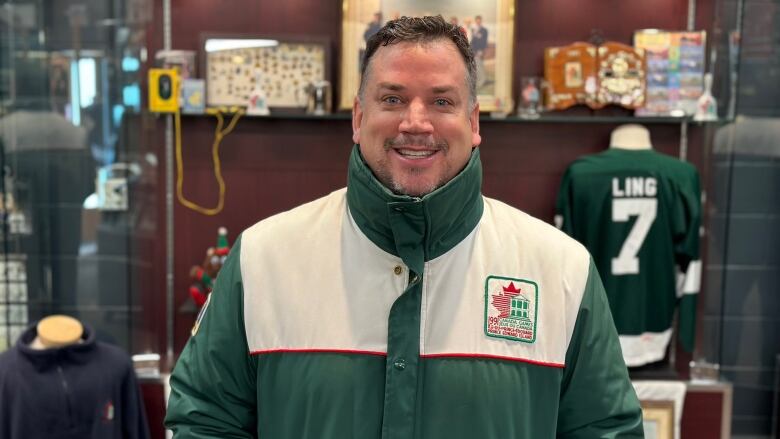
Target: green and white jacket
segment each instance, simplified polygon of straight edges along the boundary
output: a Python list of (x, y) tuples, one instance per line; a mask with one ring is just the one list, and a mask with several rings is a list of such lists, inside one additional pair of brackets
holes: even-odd
[(323, 439), (594, 438), (643, 437), (640, 407), (627, 374), (602, 284), (586, 249), (554, 228), (503, 203), (482, 196), (479, 151), (475, 150), (467, 167), (447, 185), (420, 199), (392, 194), (369, 172), (356, 145), (350, 160), (348, 188), (265, 220), (246, 230), (234, 245), (193, 337), (189, 340), (173, 372), (166, 425), (181, 438), (216, 438)]

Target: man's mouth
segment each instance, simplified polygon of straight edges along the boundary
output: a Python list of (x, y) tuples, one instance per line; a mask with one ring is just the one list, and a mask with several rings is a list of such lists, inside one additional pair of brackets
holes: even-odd
[(436, 150), (416, 150), (400, 148), (397, 148), (396, 151), (401, 155), (405, 157), (413, 159), (424, 158), (428, 157), (436, 153)]
[(438, 141), (431, 135), (413, 135), (402, 133), (395, 138), (386, 140), (384, 146), (387, 151), (392, 150), (402, 158), (408, 160), (419, 160), (421, 165), (425, 159), (433, 160), (435, 155), (441, 151), (445, 154), (448, 146), (446, 142), (442, 140)]

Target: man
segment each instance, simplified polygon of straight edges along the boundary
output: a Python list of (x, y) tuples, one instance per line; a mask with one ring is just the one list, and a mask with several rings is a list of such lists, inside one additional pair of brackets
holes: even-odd
[(471, 43), (471, 48), (474, 53), (475, 57), (479, 57), (483, 56), (488, 44), (488, 31), (482, 24), (482, 17), (478, 14), (475, 18), (475, 24), (473, 28)]
[(458, 28), (467, 40), (469, 38), (466, 30), (465, 27), (459, 25), (459, 21), (457, 17), (458, 16), (451, 16), (450, 19), (449, 23), (454, 26)]
[(12, 233), (20, 233), (15, 229), (14, 223), (28, 234), (19, 250), (24, 251), (27, 276), (26, 293), (30, 301), (49, 300), (66, 305), (75, 304), (77, 274), (75, 265), (57, 263), (61, 260), (74, 260), (79, 256), (82, 228), (82, 203), (94, 191), (96, 164), (89, 147), (90, 131), (81, 126), (76, 126), (62, 114), (51, 109), (61, 107), (64, 97), (50, 80), (50, 75), (56, 66), (35, 58), (27, 58), (16, 61), (16, 93), (9, 112), (0, 117), (0, 150), (3, 154), (7, 182), (12, 181), (19, 190), (7, 186), (4, 193), (16, 198), (12, 212), (18, 220), (9, 224)]
[(377, 33), (381, 29), (382, 25), (382, 13), (378, 11), (374, 13), (372, 21), (368, 24), (367, 28), (364, 33), (363, 37), (366, 42), (370, 39), (370, 37)]
[(471, 43), (471, 48), (474, 54), (477, 72), (477, 88), (481, 87), (485, 84), (486, 80), (485, 68), (484, 63), (486, 50), (488, 46), (488, 31), (482, 24), (482, 17), (478, 14), (475, 18), (475, 23), (472, 30)]
[(622, 360), (617, 336), (599, 278), (585, 249), (552, 227), (502, 203), (481, 196), (480, 134), (473, 58), (462, 32), (439, 17), (403, 18), (390, 22), (370, 40), (362, 66), (362, 81), (353, 109), (353, 150), (349, 164), (348, 187), (313, 202), (265, 220), (248, 229), (236, 243), (220, 275), (198, 330), (188, 343), (174, 371), (167, 424), (183, 437), (348, 438), (571, 438), (642, 437), (641, 412)]
[[(373, 19), (368, 25), (363, 35), (364, 42), (367, 43), (371, 37), (377, 33), (381, 29), (382, 25), (382, 15), (381, 11), (378, 11), (373, 14)], [(364, 57), (365, 53), (365, 48), (361, 47), (359, 51), (359, 55), (358, 62), (361, 62)]]

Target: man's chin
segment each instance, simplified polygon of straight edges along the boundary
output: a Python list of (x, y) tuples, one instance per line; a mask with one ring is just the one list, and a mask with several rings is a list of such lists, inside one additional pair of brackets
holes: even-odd
[(400, 182), (394, 181), (392, 185), (391, 189), (395, 194), (413, 197), (422, 197), (436, 190), (441, 184), (419, 182), (415, 182), (413, 185), (405, 182)]

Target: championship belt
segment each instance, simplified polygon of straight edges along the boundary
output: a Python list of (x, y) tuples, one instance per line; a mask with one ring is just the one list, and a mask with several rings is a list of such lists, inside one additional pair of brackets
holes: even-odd
[(585, 103), (589, 100), (587, 96), (594, 96), (597, 89), (597, 79), (596, 75), (597, 61), (597, 51), (595, 46), (587, 43), (578, 42), (568, 46), (545, 48), (545, 79), (547, 83), (546, 92), (546, 107), (551, 110), (562, 110), (581, 103)]
[(644, 50), (615, 42), (608, 42), (598, 47), (598, 90), (595, 97), (595, 102), (588, 104), (593, 108), (599, 108), (611, 104), (619, 105), (626, 108), (635, 109), (643, 106), (645, 102), (646, 84), (646, 63)]

